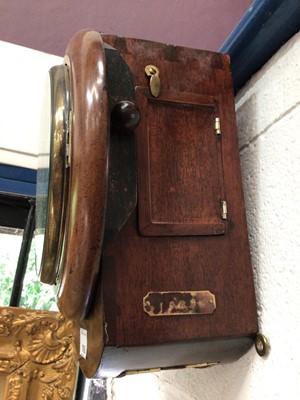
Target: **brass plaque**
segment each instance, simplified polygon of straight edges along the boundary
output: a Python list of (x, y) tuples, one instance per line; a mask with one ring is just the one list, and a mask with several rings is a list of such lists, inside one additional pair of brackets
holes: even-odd
[(174, 291), (170, 292), (149, 292), (143, 299), (143, 308), (146, 313), (151, 316), (164, 316), (183, 315), (206, 314), (210, 314), (216, 309), (216, 303), (215, 296), (209, 291)]

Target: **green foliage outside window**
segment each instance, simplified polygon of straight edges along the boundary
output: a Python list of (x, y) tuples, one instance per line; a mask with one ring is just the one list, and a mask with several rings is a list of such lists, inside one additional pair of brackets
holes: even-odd
[[(55, 304), (55, 294), (52, 286), (46, 285), (40, 282), (36, 272), (35, 244), (33, 240), (28, 262), (20, 303), (20, 307), (35, 309), (46, 310), (52, 308), (56, 309)], [(7, 236), (12, 236), (10, 235), (1, 235), (1, 239), (0, 239), (2, 246), (0, 258), (0, 305), (5, 306), (9, 304), (19, 252), (19, 248), (14, 244), (13, 252), (6, 243), (12, 242), (9, 240), (5, 240)], [(21, 236), (19, 240), (23, 240)]]
[(9, 265), (9, 261), (8, 257), (5, 257), (5, 258), (1, 256), (0, 265), (0, 305), (9, 305), (10, 298), (12, 286), (13, 285), (14, 273), (15, 271), (6, 267)]

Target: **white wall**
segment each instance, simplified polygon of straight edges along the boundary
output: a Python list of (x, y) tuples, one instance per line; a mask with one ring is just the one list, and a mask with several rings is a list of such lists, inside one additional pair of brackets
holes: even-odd
[(189, 370), (171, 371), (120, 378), (112, 381), (110, 389), (110, 399), (119, 400), (190, 400), (194, 399), (209, 400), (300, 400), (300, 347), (298, 343), (300, 330), (300, 215), (299, 211), (300, 203), (300, 33), (293, 38), (265, 65), (239, 93), (236, 100), (240, 147), (240, 153), (251, 248), (257, 295), (260, 330), (268, 337), (271, 344), (271, 350), (268, 358), (260, 358), (253, 349), (237, 362), (204, 370)]
[[(47, 100), (44, 96), (46, 81), (48, 77), (48, 71), (51, 67), (62, 63), (62, 58), (5, 42), (0, 41), (1, 62), (0, 68), (0, 163), (35, 169), (37, 168), (37, 158), (39, 138), (41, 130), (46, 128), (41, 123), (42, 108)], [(49, 102), (45, 107), (50, 107)]]

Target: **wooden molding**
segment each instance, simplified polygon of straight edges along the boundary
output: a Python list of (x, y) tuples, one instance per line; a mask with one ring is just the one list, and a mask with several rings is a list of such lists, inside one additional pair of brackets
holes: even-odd
[(21, 400), (25, 399), (38, 400), (42, 399), (51, 400), (72, 399), (77, 375), (78, 357), (76, 353), (74, 341), (74, 325), (72, 321), (68, 320), (60, 313), (48, 311), (41, 311), (9, 307), (0, 307), (0, 384), (4, 385), (0, 399), (9, 400)]
[(62, 268), (58, 281), (58, 306), (65, 316), (75, 321), (79, 322), (87, 316), (94, 299), (97, 277), (99, 272), (105, 221), (107, 190), (109, 146), (109, 119), (108, 96), (106, 84), (106, 60), (103, 41), (100, 34), (95, 31), (81, 30), (70, 41), (66, 51), (64, 62), (68, 68), (70, 76), (70, 87), (72, 118), (70, 125), (70, 139), (71, 147), (69, 160), (70, 166), (65, 227), (63, 240), (64, 244), (60, 261)]

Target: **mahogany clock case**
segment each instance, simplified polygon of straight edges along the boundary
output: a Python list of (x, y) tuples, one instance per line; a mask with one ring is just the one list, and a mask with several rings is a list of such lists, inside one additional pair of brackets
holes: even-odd
[[(69, 67), (72, 126), (68, 197), (63, 255), (60, 261), (62, 281), (58, 294), (60, 310), (77, 323), (76, 348), (80, 352), (79, 327), (87, 331), (87, 355), (80, 357), (80, 366), (86, 376), (115, 376), (125, 371), (209, 364), (237, 359), (250, 347), (257, 332), (257, 315), (240, 170), (233, 94), (229, 57), (222, 54), (109, 35), (100, 35), (96, 32), (81, 31), (71, 41), (65, 58)], [(96, 72), (96, 82), (92, 82), (89, 73)], [(108, 176), (105, 168), (108, 159)], [(82, 260), (87, 262), (83, 269)]]
[[(169, 366), (177, 362), (158, 346), (177, 344), (178, 355), (181, 343), (206, 343), (205, 348), (188, 349), (196, 354), (189, 362), (219, 361), (237, 358), (249, 348), (257, 331), (257, 315), (244, 205), (239, 159), (233, 94), (229, 56), (221, 54), (134, 39), (103, 35), (103, 40), (119, 52), (132, 72), (135, 90), (135, 102), (141, 113), (141, 122), (136, 130), (137, 180), (137, 202), (119, 231), (104, 248), (102, 255), (102, 287), (107, 340), (104, 351), (102, 367), (105, 371), (105, 361), (117, 366), (124, 357), (124, 351), (111, 352), (113, 348), (139, 349), (144, 346), (144, 360), (154, 351), (154, 345), (158, 345), (157, 355), (163, 351), (166, 355), (160, 357), (160, 365), (154, 362), (137, 363), (142, 367)], [(192, 291), (208, 291), (215, 296), (215, 308), (211, 313), (193, 314), (189, 311), (174, 315), (174, 309), (167, 315), (161, 315), (163, 310), (159, 300), (155, 313), (149, 314), (143, 302), (148, 293), (177, 292), (173, 296)], [(156, 98), (151, 94), (149, 78), (145, 72), (146, 65), (153, 65), (159, 70), (160, 92)], [(114, 65), (109, 73), (118, 75), (118, 66)], [(180, 364), (189, 363), (188, 357), (181, 356)], [(129, 366), (124, 361), (124, 370)], [(125, 184), (123, 191), (129, 189)]]

